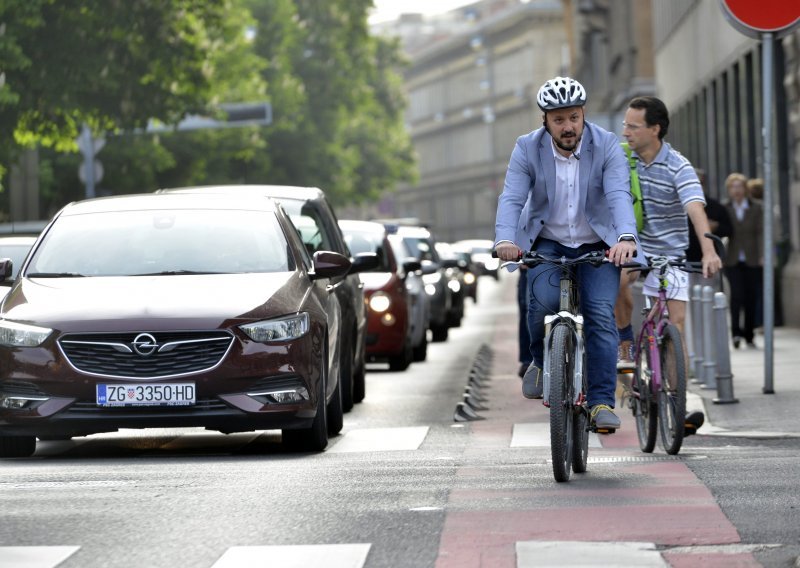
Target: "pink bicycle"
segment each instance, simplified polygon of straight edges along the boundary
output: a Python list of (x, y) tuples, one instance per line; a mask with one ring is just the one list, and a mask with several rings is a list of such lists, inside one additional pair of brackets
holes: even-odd
[(658, 429), (662, 446), (668, 454), (675, 455), (680, 451), (684, 436), (687, 379), (686, 362), (681, 334), (677, 326), (670, 321), (668, 307), (668, 275), (670, 266), (688, 272), (703, 272), (700, 263), (691, 263), (662, 256), (648, 258), (649, 266), (630, 265), (633, 270), (656, 271), (659, 283), (658, 295), (653, 302), (649, 296), (645, 296), (644, 318), (635, 344), (633, 378), (628, 404), (634, 416), (641, 450), (648, 453), (654, 450)]

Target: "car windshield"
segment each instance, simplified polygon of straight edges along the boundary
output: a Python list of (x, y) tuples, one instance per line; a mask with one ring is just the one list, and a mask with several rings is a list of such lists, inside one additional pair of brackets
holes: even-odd
[(404, 240), (413, 256), (422, 261), (426, 261), (439, 262), (438, 254), (427, 239), (408, 236), (403, 236)]
[(379, 265), (370, 272), (386, 272), (390, 271), (389, 259), (384, 247), (382, 234), (374, 232), (345, 230), (344, 235), (345, 241), (353, 256), (362, 253), (376, 253), (379, 259)]
[(116, 276), (191, 274), (263, 273), (294, 270), (294, 260), (289, 257), (287, 242), (274, 213), (242, 210), (199, 210), (152, 210), (92, 213), (58, 218), (38, 248), (26, 271), (26, 277)]

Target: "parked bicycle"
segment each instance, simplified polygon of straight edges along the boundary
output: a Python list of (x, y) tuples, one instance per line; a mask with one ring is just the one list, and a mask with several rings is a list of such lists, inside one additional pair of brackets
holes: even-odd
[[(549, 264), (559, 271), (560, 303), (558, 312), (545, 317), (545, 328), (543, 374), (544, 405), (550, 408), (550, 424), (551, 454), (554, 478), (559, 482), (569, 481), (571, 471), (582, 473), (587, 470), (589, 433), (592, 429), (586, 395), (587, 391), (586, 360), (583, 326), (584, 321), (580, 311), (580, 303), (574, 268), (578, 264), (587, 263), (598, 265), (608, 261), (605, 256), (605, 251), (592, 251), (573, 259), (548, 257), (533, 251), (523, 253), (519, 260), (507, 262), (502, 265), (523, 264), (531, 268), (543, 263)], [(594, 429), (599, 432), (612, 433), (613, 430)]]
[(668, 308), (669, 268), (677, 268), (687, 272), (702, 272), (702, 264), (663, 256), (648, 257), (648, 266), (636, 265), (623, 265), (631, 270), (644, 272), (655, 271), (658, 278), (658, 295), (653, 302), (650, 296), (644, 295), (643, 320), (634, 345), (634, 367), (623, 371), (633, 371), (633, 378), (628, 399), (628, 404), (634, 416), (641, 450), (648, 453), (653, 452), (659, 432), (662, 447), (668, 454), (675, 455), (680, 451), (685, 433), (687, 374), (685, 352), (679, 328), (670, 321)]

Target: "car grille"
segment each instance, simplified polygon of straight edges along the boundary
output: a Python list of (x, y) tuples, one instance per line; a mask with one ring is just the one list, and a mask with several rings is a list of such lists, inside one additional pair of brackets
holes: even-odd
[[(146, 378), (153, 379), (178, 376), (207, 370), (217, 365), (226, 354), (233, 341), (233, 335), (224, 331), (208, 331), (204, 332), (152, 332), (146, 334), (145, 342), (149, 342), (154, 351), (149, 354), (139, 354), (134, 345), (136, 341), (143, 342), (142, 333), (106, 334), (67, 334), (59, 339), (59, 346), (71, 365), (82, 372), (118, 378)], [(149, 338), (156, 340), (151, 343)]]
[(118, 416), (122, 415), (143, 413), (155, 415), (162, 414), (168, 414), (172, 415), (184, 413), (215, 412), (230, 410), (230, 407), (218, 398), (198, 398), (194, 405), (180, 406), (154, 406), (106, 407), (99, 406), (93, 401), (79, 401), (70, 406), (67, 410), (68, 415), (97, 415)]

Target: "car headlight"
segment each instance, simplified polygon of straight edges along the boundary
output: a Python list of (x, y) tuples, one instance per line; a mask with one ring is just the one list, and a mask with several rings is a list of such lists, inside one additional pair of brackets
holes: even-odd
[(29, 325), (6, 320), (0, 320), (0, 345), (12, 347), (36, 347), (42, 344), (52, 332), (52, 329)]
[(447, 284), (449, 289), (453, 292), (456, 293), (460, 292), (461, 288), (460, 282), (457, 280), (449, 280)]
[(429, 274), (423, 275), (423, 282), (426, 284), (436, 284), (441, 280), (442, 276), (441, 272), (437, 272), (439, 271)]
[(476, 280), (476, 279), (475, 275), (471, 272), (467, 272), (464, 276), (464, 282), (468, 285), (469, 285), (473, 284)]
[(392, 302), (390, 297), (384, 292), (378, 291), (371, 295), (369, 302), (369, 306), (374, 312), (381, 313), (387, 311), (390, 307)]
[(310, 326), (308, 314), (304, 312), (293, 316), (241, 325), (239, 328), (253, 340), (259, 342), (272, 342), (293, 340), (301, 337), (307, 333)]

